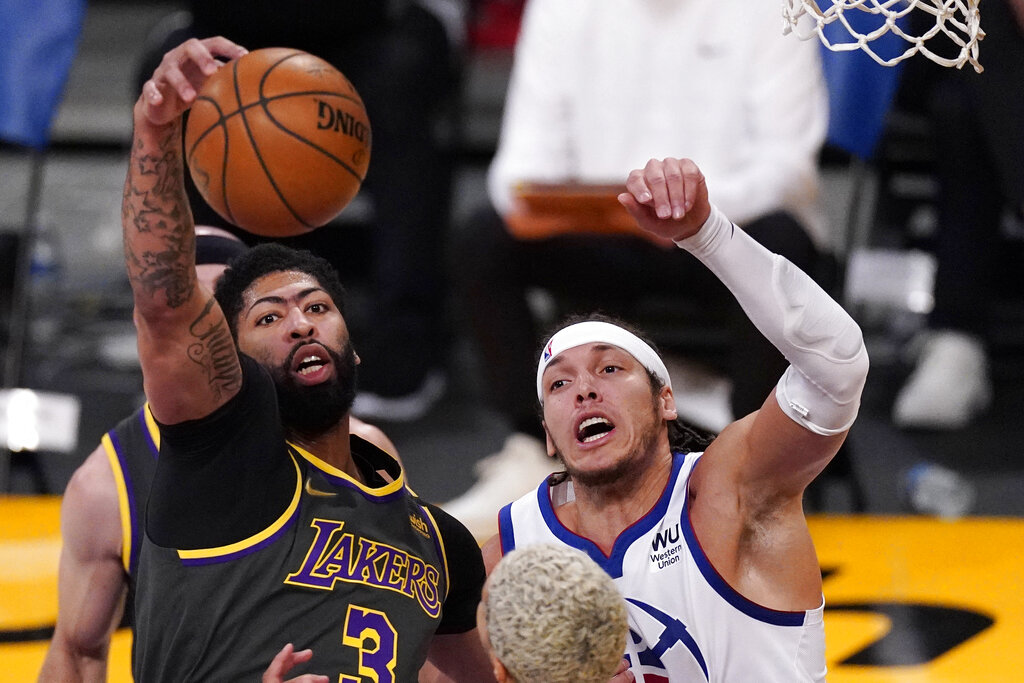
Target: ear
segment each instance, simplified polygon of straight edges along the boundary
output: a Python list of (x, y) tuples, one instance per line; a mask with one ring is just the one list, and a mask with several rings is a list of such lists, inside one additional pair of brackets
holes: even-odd
[(492, 651), (490, 655), (494, 676), (498, 683), (509, 683), (514, 680), (511, 676), (506, 668)]
[(355, 366), (361, 364), (361, 360), (357, 352), (354, 355)]
[(660, 391), (658, 399), (659, 408), (662, 419), (669, 421), (674, 421), (678, 416), (678, 412), (676, 408), (673, 391), (669, 386), (664, 386)]
[(555, 458), (556, 456), (556, 450), (553, 442), (546, 426), (546, 422), (542, 421), (542, 427), (544, 428), (546, 444), (546, 449), (548, 457)]

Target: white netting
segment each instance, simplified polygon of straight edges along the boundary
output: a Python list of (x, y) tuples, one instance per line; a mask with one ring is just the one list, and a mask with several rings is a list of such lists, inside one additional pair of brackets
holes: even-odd
[[(833, 51), (863, 50), (881, 65), (891, 66), (918, 53), (943, 66), (960, 68), (969, 62), (979, 74), (983, 70), (978, 61), (978, 43), (985, 35), (980, 26), (979, 0), (818, 0), (783, 0), (784, 32), (794, 31), (801, 40), (817, 36), (826, 48)], [(934, 25), (919, 34), (911, 33), (906, 16), (915, 10), (931, 14), (935, 18)], [(892, 54), (875, 49), (872, 42), (888, 33), (903, 40)], [(862, 22), (850, 21), (845, 12), (860, 12), (875, 15), (876, 20), (866, 32)], [(926, 41), (939, 37), (935, 44), (951, 54), (943, 55), (925, 45)], [(826, 30), (827, 25), (838, 22), (835, 30)], [(822, 11), (818, 3), (831, 5)], [(892, 52), (892, 40), (886, 47)]]

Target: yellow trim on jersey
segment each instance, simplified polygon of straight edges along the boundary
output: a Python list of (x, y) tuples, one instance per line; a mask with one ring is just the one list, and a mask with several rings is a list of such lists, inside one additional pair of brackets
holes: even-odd
[(445, 576), (445, 595), (441, 602), (443, 603), (447, 596), (450, 589), (450, 576), (444, 540), (437, 523), (429, 509), (425, 504), (420, 506), (429, 519), (434, 528), (434, 532), (438, 540), (437, 544), (439, 548)]
[(146, 402), (143, 407), (143, 413), (147, 429), (154, 444), (159, 452), (160, 444), (160, 432), (157, 424), (151, 412), (150, 404)]
[(203, 559), (232, 554), (253, 546), (265, 540), (281, 529), (292, 517), (298, 506), (302, 491), (303, 478), (297, 460), (289, 453), (295, 468), (296, 482), (292, 501), (282, 515), (273, 523), (263, 530), (246, 539), (224, 546), (204, 549), (178, 550), (177, 552), (180, 559), (185, 560)]
[(404, 469), (397, 479), (381, 487), (373, 488), (367, 486), (346, 473), (291, 442), (287, 443), (306, 460), (319, 469), (335, 477), (342, 478), (358, 487), (362, 492), (378, 497), (390, 495), (400, 490), (405, 486), (404, 479)]
[(100, 440), (104, 449), (114, 477), (121, 523), (122, 547), (121, 558), (123, 566), (126, 572), (131, 571), (129, 567), (132, 549), (131, 516), (127, 487), (119, 458), (109, 435), (105, 433)]

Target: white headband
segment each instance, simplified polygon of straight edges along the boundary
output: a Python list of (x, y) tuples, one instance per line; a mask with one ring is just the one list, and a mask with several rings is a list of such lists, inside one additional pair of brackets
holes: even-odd
[(544, 371), (550, 362), (565, 350), (590, 343), (604, 343), (616, 346), (626, 351), (671, 389), (671, 380), (665, 364), (652, 347), (632, 333), (614, 324), (598, 321), (587, 321), (568, 326), (554, 334), (545, 346), (540, 358), (537, 371), (537, 388), (538, 400), (542, 402), (542, 378)]

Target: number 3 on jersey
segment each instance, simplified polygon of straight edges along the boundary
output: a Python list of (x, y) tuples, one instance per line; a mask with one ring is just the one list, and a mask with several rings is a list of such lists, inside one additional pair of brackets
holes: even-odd
[(344, 625), (343, 644), (359, 650), (359, 676), (354, 677), (342, 674), (339, 683), (362, 683), (367, 680), (377, 683), (395, 683), (394, 671), (396, 660), (397, 633), (385, 613), (355, 605), (349, 605)]

